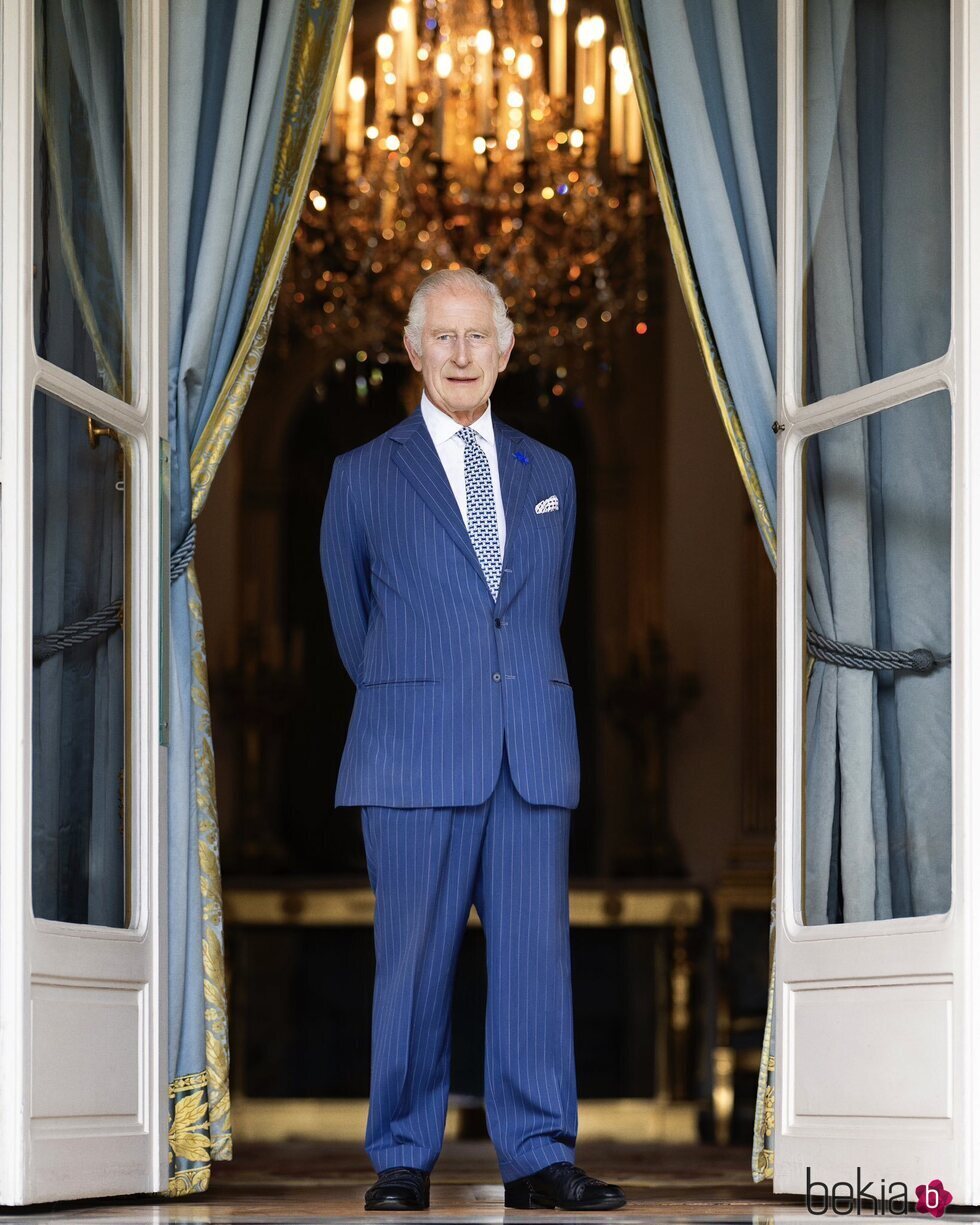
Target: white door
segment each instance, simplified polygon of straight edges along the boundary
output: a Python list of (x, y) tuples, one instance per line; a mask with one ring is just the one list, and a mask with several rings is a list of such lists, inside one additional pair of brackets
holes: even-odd
[[(167, 1189), (165, 796), (165, 696), (161, 692), (161, 638), (166, 629), (168, 521), (166, 466), (166, 6), (113, 0), (5, 0), (0, 11), (2, 115), (0, 345), (0, 993), (0, 1204), (14, 1204)], [(122, 601), (115, 623), (87, 637), (80, 621)], [(73, 626), (68, 646), (55, 636)]]
[[(980, 658), (975, 628), (980, 624), (980, 436), (977, 428), (980, 322), (980, 5), (954, 0), (948, 11), (948, 136), (934, 94), (942, 77), (931, 25), (913, 50), (917, 70), (887, 85), (872, 82), (874, 53), (858, 65), (855, 91), (852, 50), (839, 23), (848, 6), (796, 0), (779, 6), (779, 264), (778, 785), (774, 1191), (824, 1196), (823, 1184), (843, 1200), (860, 1183), (873, 1197), (917, 1199), (916, 1188), (939, 1178), (955, 1204), (980, 1203), (980, 1159), (974, 1129), (980, 1096), (974, 1051), (980, 966), (975, 950), (980, 872), (977, 835)], [(922, 761), (938, 760), (949, 747), (951, 797), (937, 786), (920, 809), (935, 831), (951, 825), (951, 865), (942, 868), (942, 833), (930, 841), (936, 853), (935, 906), (890, 917), (807, 914), (818, 858), (827, 852), (818, 823), (806, 821), (808, 771), (827, 745), (806, 744), (805, 584), (826, 561), (823, 547), (803, 530), (813, 478), (805, 450), (816, 441), (831, 473), (847, 478), (847, 441), (861, 445), (849, 422), (892, 438), (899, 420), (911, 423), (909, 438), (943, 438), (951, 423), (950, 588), (931, 591), (935, 611), (951, 598), (948, 632), (951, 733), (940, 740), (941, 719), (921, 718)], [(811, 228), (817, 212), (831, 208), (833, 192), (847, 203), (855, 131), (853, 107), (878, 107), (880, 131), (892, 120), (917, 128), (915, 156), (934, 156), (949, 139), (951, 187), (909, 162), (906, 187), (893, 183), (880, 190), (886, 209), (946, 200), (952, 279), (949, 336), (937, 345), (938, 308), (915, 304), (919, 283), (937, 268), (935, 247), (924, 276), (907, 281), (906, 308), (933, 337), (914, 365), (875, 379), (848, 377), (830, 394), (814, 396), (810, 364), (838, 343), (871, 343), (849, 334), (855, 263), (868, 275), (867, 217), (845, 207), (840, 228), (852, 248), (834, 247), (833, 219), (817, 240)], [(835, 732), (850, 755), (843, 791), (882, 775), (874, 746), (854, 743), (862, 721), (843, 711)], [(823, 320), (824, 339), (815, 343), (817, 284), (835, 258), (852, 283)], [(882, 549), (872, 513), (865, 525), (852, 510), (850, 538), (828, 531), (829, 551)], [(841, 856), (829, 893), (868, 886), (858, 839)], [(840, 667), (840, 704), (867, 694), (873, 671)], [(819, 109), (837, 107), (836, 147), (819, 139)], [(914, 457), (893, 453), (880, 472), (915, 471)], [(918, 18), (943, 23), (946, 4), (919, 5)], [(916, 266), (923, 253), (914, 241), (891, 264)], [(921, 561), (939, 557), (932, 526), (923, 536)], [(901, 47), (890, 35), (878, 40), (879, 66)], [(835, 49), (821, 67), (816, 44), (825, 34)], [(821, 597), (841, 609), (849, 594), (841, 587)], [(861, 185), (866, 202), (875, 170), (865, 163)], [(903, 796), (910, 797), (922, 770), (902, 780)], [(934, 429), (923, 431), (915, 414), (926, 414)], [(894, 687), (919, 683), (903, 671)], [(883, 295), (880, 307), (888, 330), (889, 299)], [(932, 645), (903, 639), (895, 649)], [(941, 235), (942, 217), (923, 227)], [(921, 584), (905, 589), (923, 604)], [(909, 507), (920, 496), (909, 484)], [(847, 498), (839, 484), (830, 498)], [(880, 154), (865, 143), (870, 162)]]

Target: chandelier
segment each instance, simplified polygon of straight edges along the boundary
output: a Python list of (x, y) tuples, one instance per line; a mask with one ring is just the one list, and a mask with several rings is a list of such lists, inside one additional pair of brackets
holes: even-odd
[(491, 277), (504, 295), (518, 336), (510, 366), (537, 366), (551, 378), (578, 352), (592, 348), (607, 356), (611, 322), (625, 317), (631, 329), (645, 333), (654, 246), (650, 219), (658, 206), (643, 147), (639, 110), (625, 49), (618, 41), (608, 48), (604, 18), (583, 12), (574, 30), (574, 60), (569, 65), (567, 0), (550, 0), (547, 80), (533, 0), (489, 0), (395, 0), (388, 14), (388, 27), (370, 51), (370, 72), (353, 73), (353, 24), (348, 32), (328, 121), (285, 271), (276, 328), (301, 333), (342, 370), (348, 357), (376, 364), (405, 359), (401, 331), (412, 294), (423, 276), (436, 269), (469, 266)]

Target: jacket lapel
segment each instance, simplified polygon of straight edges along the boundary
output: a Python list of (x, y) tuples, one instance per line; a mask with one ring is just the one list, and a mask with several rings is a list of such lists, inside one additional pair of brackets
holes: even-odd
[(513, 559), (517, 536), (527, 507), (526, 488), (532, 461), (525, 455), (527, 462), (520, 460), (514, 453), (520, 451), (524, 436), (494, 417), (494, 433), (498, 462), (498, 467), (505, 518), (506, 534), (502, 566), (506, 566)]
[[(473, 566), (485, 585), (485, 577), (443, 466), (424, 421), (420, 407), (388, 434), (397, 444), (393, 460), (410, 481)], [(514, 454), (523, 438), (521, 434), (494, 417), (494, 433), (506, 529), (503, 565), (513, 556), (513, 545), (526, 503), (525, 493), (530, 462), (521, 462)]]
[(388, 435), (399, 444), (395, 449), (394, 461), (410, 481), (476, 570), (486, 586), (484, 575), (447, 477), (421, 413), (418, 408)]

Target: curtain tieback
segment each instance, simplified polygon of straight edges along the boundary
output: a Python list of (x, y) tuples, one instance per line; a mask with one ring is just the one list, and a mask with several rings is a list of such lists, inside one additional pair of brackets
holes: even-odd
[(196, 520), (192, 520), (180, 545), (172, 552), (170, 560), (170, 578), (171, 584), (175, 583), (186, 571), (193, 557), (196, 539)]
[[(102, 634), (111, 632), (121, 624), (123, 601), (117, 600), (97, 612), (62, 629), (33, 639), (33, 664), (36, 666), (71, 646), (79, 645)], [(170, 560), (170, 583), (175, 583), (186, 571), (193, 557), (196, 538), (196, 521), (192, 520), (184, 537), (177, 549), (172, 552)]]
[(846, 667), (871, 670), (897, 670), (927, 672), (938, 666), (950, 663), (951, 655), (938, 656), (926, 648), (917, 648), (910, 651), (881, 650), (848, 643), (841, 643), (825, 636), (808, 626), (807, 631), (807, 645), (810, 655), (825, 662)]

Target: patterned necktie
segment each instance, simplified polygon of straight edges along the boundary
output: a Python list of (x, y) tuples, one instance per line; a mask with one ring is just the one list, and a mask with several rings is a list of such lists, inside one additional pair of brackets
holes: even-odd
[(464, 470), (467, 516), (467, 529), (494, 600), (497, 599), (501, 575), (501, 560), (495, 502), (489, 461), (472, 427), (466, 426), (456, 432), (464, 441)]

